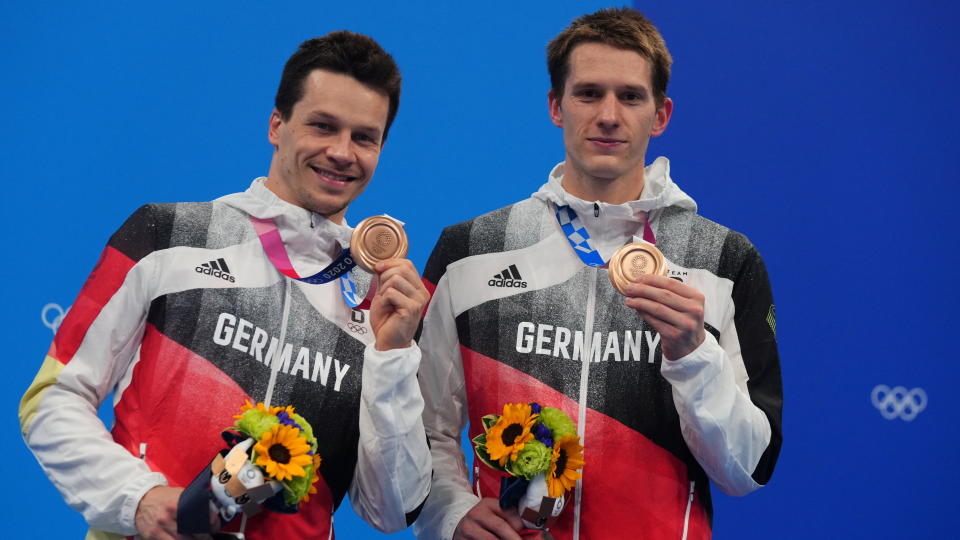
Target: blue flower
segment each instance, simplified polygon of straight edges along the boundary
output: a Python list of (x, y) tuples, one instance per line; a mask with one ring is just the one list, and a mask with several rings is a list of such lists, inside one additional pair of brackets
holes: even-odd
[(538, 423), (533, 426), (532, 431), (536, 439), (547, 447), (552, 449), (554, 442), (550, 430), (542, 424)]
[(530, 403), (532, 414), (539, 414), (541, 411), (541, 405), (535, 402)]
[(280, 423), (289, 426), (294, 427), (303, 431), (302, 427), (292, 418), (288, 415), (286, 411), (281, 411), (276, 415)]

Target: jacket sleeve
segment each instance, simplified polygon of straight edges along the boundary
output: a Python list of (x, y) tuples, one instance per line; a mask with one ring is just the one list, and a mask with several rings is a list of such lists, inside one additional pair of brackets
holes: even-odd
[(419, 377), (425, 403), (423, 418), (433, 457), (434, 472), (431, 493), (418, 520), (414, 523), (414, 531), (421, 540), (450, 539), (461, 519), (481, 499), (471, 491), (465, 459), (460, 443), (460, 438), (467, 421), (467, 407), (463, 371), (454, 315), (452, 311), (447, 278), (443, 277), (439, 280), (424, 321), (420, 340), (424, 355)]
[[(775, 336), (775, 324), (772, 295), (762, 259), (752, 247), (737, 273), (732, 290), (734, 315), (721, 330), (719, 341), (709, 332), (701, 346), (685, 357), (673, 361), (664, 359), (660, 371), (671, 384), (685, 442), (711, 479), (727, 494), (739, 496), (752, 492), (768, 482), (779, 453), (782, 438), (781, 433), (782, 388)], [(746, 379), (737, 376), (739, 365), (746, 371)]]
[(167, 484), (164, 475), (150, 471), (146, 464), (114, 441), (97, 414), (98, 407), (132, 366), (143, 333), (150, 300), (149, 287), (154, 269), (150, 262), (152, 231), (151, 208), (145, 206), (135, 212), (112, 238), (60, 327), (40, 370), (20, 402), (19, 415), (22, 436), (45, 472), (69, 505), (82, 514), (92, 528), (127, 535), (135, 534), (134, 518), (140, 499), (150, 488)]
[(424, 403), (416, 377), (421, 355), (419, 347), (415, 344), (403, 349), (380, 351), (371, 343), (365, 348), (359, 418), (358, 460), (350, 492), (351, 503), (356, 513), (377, 529), (386, 532), (395, 532), (408, 526), (416, 517), (430, 489), (431, 458), (421, 417)]

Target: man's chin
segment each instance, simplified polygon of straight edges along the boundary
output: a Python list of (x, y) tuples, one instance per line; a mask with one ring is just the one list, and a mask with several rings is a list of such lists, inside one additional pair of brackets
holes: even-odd
[(325, 217), (335, 222), (340, 223), (351, 201), (337, 200), (320, 200), (312, 197), (301, 206), (314, 213)]
[(587, 171), (589, 177), (599, 181), (614, 181), (623, 176), (625, 171), (622, 167), (604, 167), (590, 167)]
[(342, 217), (349, 205), (360, 193), (351, 191), (347, 192), (330, 193), (319, 189), (314, 190), (302, 190), (299, 194), (300, 206), (316, 214), (318, 214), (339, 223), (342, 219), (332, 219), (337, 216)]
[(626, 163), (623, 159), (604, 156), (599, 156), (586, 162), (586, 173), (593, 179), (614, 181), (628, 175), (633, 171), (637, 169), (643, 169), (643, 163), (639, 162), (633, 165)]

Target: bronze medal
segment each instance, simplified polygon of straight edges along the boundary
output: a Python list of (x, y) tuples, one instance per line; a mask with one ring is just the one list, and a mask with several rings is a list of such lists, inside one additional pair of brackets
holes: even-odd
[(352, 233), (350, 249), (357, 266), (369, 272), (374, 272), (373, 267), (380, 261), (392, 258), (405, 258), (408, 251), (408, 240), (401, 224), (396, 220), (384, 215), (367, 218), (360, 222)]
[(625, 294), (626, 286), (637, 279), (641, 275), (649, 274), (666, 276), (666, 263), (663, 254), (653, 244), (642, 242), (634, 242), (623, 246), (616, 251), (610, 259), (608, 265), (609, 278), (614, 286), (621, 294)]

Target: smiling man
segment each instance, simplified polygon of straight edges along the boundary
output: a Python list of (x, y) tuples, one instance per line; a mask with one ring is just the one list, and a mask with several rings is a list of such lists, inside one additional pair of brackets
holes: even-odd
[[(177, 520), (181, 492), (224, 446), (221, 434), (247, 400), (283, 407), (290, 405), (311, 424), (318, 440), (319, 478), (310, 497), (295, 514), (265, 512), (229, 524), (228, 531), (243, 526), (245, 538), (332, 538), (332, 514), (348, 492), (355, 511), (380, 531), (402, 529), (415, 518), (428, 493), (431, 463), (420, 415), (423, 403), (416, 377), (421, 353), (412, 339), (429, 296), (410, 260), (393, 258), (380, 261), (374, 269), (379, 286), (367, 309), (342, 289), (356, 286), (350, 279), (319, 279), (343, 262), (353, 231), (344, 219), (348, 206), (370, 183), (398, 106), (401, 80), (394, 59), (369, 37), (343, 31), (304, 42), (286, 63), (269, 123), (268, 138), (274, 149), (268, 177), (255, 179), (247, 190), (206, 203), (150, 204), (138, 209), (114, 235), (58, 332), (38, 375), (20, 404), (21, 433), (50, 479), (91, 526), (93, 537), (180, 538)], [(115, 427), (108, 433), (95, 411), (113, 390)], [(290, 455), (271, 451), (270, 457), (284, 464)], [(370, 282), (370, 274), (354, 273), (357, 281)]]
[[(470, 439), (483, 432), (483, 416), (500, 413), (508, 403), (532, 402), (561, 409), (576, 422), (585, 465), (550, 533), (556, 538), (709, 539), (712, 516), (710, 482), (732, 495), (748, 494), (769, 481), (780, 450), (782, 396), (772, 296), (762, 258), (744, 236), (696, 215), (696, 203), (672, 181), (666, 157), (644, 166), (649, 141), (666, 130), (674, 108), (666, 93), (672, 59), (658, 30), (636, 10), (607, 9), (577, 19), (548, 45), (547, 58), (552, 87), (548, 95), (550, 120), (563, 131), (565, 157), (532, 198), (443, 230), (423, 275), (433, 295), (419, 340), (424, 354), (419, 377), (425, 400), (424, 423), (431, 442), (435, 472), (431, 494), (415, 528), (420, 538), (518, 539), (525, 532), (516, 507), (500, 508), (501, 474), (476, 459), (470, 482), (458, 439), (468, 421)], [(653, 243), (663, 256), (666, 270), (613, 286), (607, 264), (620, 247), (634, 242), (645, 250)], [(518, 430), (503, 432), (503, 445), (542, 444), (552, 449), (551, 466), (559, 477), (571, 447), (541, 436), (523, 444)]]

